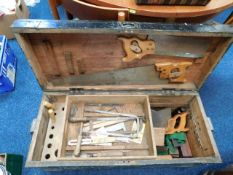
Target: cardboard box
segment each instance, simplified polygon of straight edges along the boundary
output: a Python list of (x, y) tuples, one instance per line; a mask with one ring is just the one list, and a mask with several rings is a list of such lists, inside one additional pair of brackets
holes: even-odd
[(0, 74), (0, 94), (2, 94), (14, 90), (15, 84), (16, 62), (16, 58), (13, 53), (8, 44), (7, 41), (6, 37), (0, 35)]
[(22, 0), (15, 0), (17, 1), (15, 11), (13, 11), (0, 17), (0, 33), (1, 35), (5, 35), (8, 39), (10, 39), (14, 38), (14, 35), (10, 27), (14, 20), (21, 18), (27, 18), (29, 17), (29, 13), (26, 5), (24, 1)]

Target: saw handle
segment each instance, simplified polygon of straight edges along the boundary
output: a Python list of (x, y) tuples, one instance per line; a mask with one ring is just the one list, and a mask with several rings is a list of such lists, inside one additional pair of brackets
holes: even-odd
[(144, 41), (137, 38), (136, 37), (130, 38), (119, 37), (118, 39), (122, 41), (123, 43), (123, 48), (126, 54), (127, 55), (123, 58), (123, 62), (130, 62), (136, 59), (141, 59), (145, 56), (149, 54), (154, 54), (155, 52), (155, 42), (152, 40), (146, 40)]

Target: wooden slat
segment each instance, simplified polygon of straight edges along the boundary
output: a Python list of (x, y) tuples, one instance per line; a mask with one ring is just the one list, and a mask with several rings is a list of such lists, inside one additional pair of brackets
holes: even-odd
[[(80, 126), (78, 130), (77, 143), (74, 151), (74, 155), (78, 157), (80, 155), (81, 149), (82, 136), (83, 128), (83, 121), (82, 123), (81, 121)], [(84, 110), (85, 104), (83, 102), (79, 102), (77, 105), (78, 112), (77, 113), (77, 118), (81, 119), (84, 118)]]
[(214, 142), (211, 142), (210, 137), (213, 135), (210, 133), (210, 129), (207, 124), (206, 126), (205, 118), (205, 114), (203, 109), (201, 109), (202, 107), (199, 100), (198, 101), (196, 96), (191, 102), (190, 104), (190, 108), (191, 114), (190, 121), (188, 122), (188, 126), (189, 130), (187, 133), (187, 137), (189, 141), (193, 156), (198, 157), (217, 156), (218, 156), (218, 152), (216, 150)]
[(32, 45), (29, 39), (26, 34), (15, 34), (15, 36), (20, 45), (24, 51), (25, 54), (28, 59), (28, 60), (34, 71), (39, 82), (42, 87), (46, 87), (47, 85), (47, 81), (44, 74), (42, 70), (42, 68), (38, 61), (38, 59), (33, 51)]
[[(128, 145), (130, 146), (126, 145), (116, 145), (114, 146), (81, 146), (81, 150), (83, 151), (87, 151), (102, 150), (145, 150), (149, 149), (149, 146), (147, 145)], [(74, 147), (72, 146), (66, 147), (66, 150), (69, 151), (73, 151), (74, 149)]]
[(206, 24), (180, 24), (158, 23), (149, 23), (125, 22), (123, 23), (99, 21), (87, 21), (83, 20), (78, 22), (74, 21), (65, 21), (59, 20), (61, 21), (49, 20), (25, 20), (21, 19), (14, 22), (12, 26), (12, 30), (16, 33), (90, 33), (101, 34), (105, 33), (118, 34), (125, 30), (125, 31), (130, 30), (130, 33), (141, 34), (149, 34), (153, 35), (160, 34), (158, 35), (187, 36), (194, 36), (201, 37), (199, 36), (212, 37), (219, 37), (217, 36), (226, 37), (230, 37), (233, 35), (232, 26), (228, 26), (219, 24), (214, 24), (210, 25)]

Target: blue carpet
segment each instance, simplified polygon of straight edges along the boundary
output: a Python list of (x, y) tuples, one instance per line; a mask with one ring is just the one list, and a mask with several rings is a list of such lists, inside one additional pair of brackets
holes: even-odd
[[(97, 168), (88, 168), (74, 171), (58, 172), (44, 172), (43, 170), (23, 168), (23, 175), (66, 174), (80, 174), (95, 175), (100, 174), (104, 175), (121, 174), (127, 175), (131, 174), (136, 175), (144, 173), (147, 174), (170, 174), (177, 175), (190, 174), (188, 175), (200, 174), (207, 170), (221, 168), (233, 163), (233, 129), (232, 125), (233, 121), (233, 108), (232, 104), (233, 94), (233, 58), (233, 47), (231, 47), (225, 55), (223, 59), (208, 79), (200, 91), (201, 97), (202, 98), (207, 115), (211, 118), (215, 129), (214, 134), (219, 150), (223, 160), (223, 164), (213, 165), (205, 165), (187, 168), (171, 168), (150, 166), (142, 167), (110, 168), (101, 169)], [(32, 119), (36, 117), (40, 101), (42, 96), (42, 92), (30, 67), (21, 49), (15, 40), (11, 40), (10, 45), (17, 57), (18, 61), (16, 84), (16, 88), (14, 92), (0, 96), (0, 152), (16, 153), (24, 155), (24, 164), (26, 158), (31, 139), (31, 136), (29, 132)], [(53, 19), (47, 1), (41, 0), (41, 3), (30, 9), (30, 18), (35, 19)], [(232, 9), (230, 9), (219, 15), (216, 19), (218, 21), (223, 21)], [(59, 8), (62, 18), (65, 19), (65, 14), (63, 9)]]

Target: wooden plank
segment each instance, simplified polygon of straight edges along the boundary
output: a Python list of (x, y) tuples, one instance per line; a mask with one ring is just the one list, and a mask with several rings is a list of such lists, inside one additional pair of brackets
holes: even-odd
[(191, 151), (189, 142), (187, 138), (186, 137), (185, 144), (182, 144), (180, 147), (182, 155), (182, 157), (187, 158), (193, 157), (192, 156), (192, 152)]
[(209, 127), (206, 124), (205, 114), (201, 104), (199, 100), (198, 101), (196, 96), (191, 102), (190, 105), (190, 110), (191, 114), (188, 124), (189, 131), (187, 133), (187, 137), (189, 141), (193, 156), (198, 157), (218, 156), (217, 146), (216, 148), (215, 142), (213, 142), (212, 134)]
[(157, 146), (164, 146), (165, 140), (165, 132), (166, 134), (165, 130), (167, 129), (163, 128), (153, 128), (153, 130), (155, 138), (154, 137), (156, 145)]
[(67, 129), (68, 125), (67, 118), (70, 111), (69, 112), (70, 108), (70, 103), (68, 103), (68, 96), (66, 96), (65, 103), (64, 101), (65, 107), (64, 112), (63, 125), (60, 126), (61, 134), (61, 136), (59, 137), (63, 138), (58, 140), (61, 140), (58, 145), (58, 153), (57, 157), (61, 157), (65, 155), (65, 149), (67, 137)]
[(150, 145), (150, 150), (152, 155), (157, 156), (157, 152), (156, 145), (155, 136), (153, 130), (152, 116), (151, 112), (151, 108), (149, 100), (149, 97), (147, 96), (144, 103), (144, 110), (146, 115), (147, 113), (146, 120), (146, 127), (144, 135), (144, 137), (148, 135), (149, 139), (148, 140), (148, 145)]
[[(41, 157), (44, 143), (44, 139), (46, 134), (45, 129), (47, 127), (49, 118), (48, 116), (44, 116), (45, 111), (42, 109), (44, 108), (42, 102), (41, 102), (38, 115), (36, 119), (36, 123), (34, 133), (33, 131), (33, 135), (30, 146), (27, 158), (27, 162), (28, 161), (38, 160), (37, 161), (41, 160)], [(46, 97), (44, 96), (43, 95), (42, 100), (46, 100)], [(40, 132), (43, 131), (45, 132)]]
[[(81, 149), (82, 136), (83, 128), (83, 122), (81, 122), (78, 132), (77, 142), (76, 147), (74, 151), (74, 154), (77, 158), (79, 156)], [(77, 118), (78, 118), (82, 119), (84, 116), (84, 110), (85, 104), (83, 102), (79, 102), (77, 105), (78, 110), (77, 114)]]
[(154, 159), (156, 160), (156, 156), (128, 156), (126, 157), (103, 157), (105, 158), (101, 157), (93, 157), (89, 158), (77, 157), (66, 157), (58, 158), (58, 161), (72, 161), (81, 160), (85, 161), (94, 160), (106, 160), (104, 161), (109, 160), (139, 160)]
[[(146, 95), (151, 94), (149, 95), (158, 94), (159, 92), (160, 96), (164, 91), (169, 90), (177, 90), (176, 92), (177, 96), (179, 94), (181, 95), (186, 93), (187, 94), (195, 94), (195, 92), (189, 90), (195, 90), (196, 86), (192, 83), (186, 83), (182, 84), (168, 84), (160, 85), (162, 84), (156, 85), (106, 85), (86, 86), (74, 86), (76, 85), (70, 86), (55, 86), (49, 85), (47, 86), (47, 90), (60, 91), (65, 91), (69, 90), (71, 91), (77, 89), (86, 93), (87, 94), (102, 94), (106, 93), (111, 94), (144, 94)], [(183, 91), (177, 91), (180, 90), (183, 89)]]
[[(46, 132), (46, 135), (44, 139), (43, 149), (42, 154), (41, 161), (56, 161), (56, 160), (58, 156), (58, 151), (60, 148), (59, 146), (63, 140), (59, 138), (62, 138), (63, 136), (63, 130), (60, 128), (63, 128), (65, 125), (65, 118), (66, 120), (64, 106), (66, 97), (64, 96), (60, 96), (56, 97), (62, 99), (63, 100), (58, 100), (53, 104), (55, 105), (54, 114), (56, 118), (56, 120), (55, 122), (50, 118), (49, 117), (48, 126), (44, 132)], [(46, 115), (47, 113), (47, 108), (45, 113)]]
[(217, 39), (215, 44), (211, 47), (214, 49), (208, 55), (205, 62), (202, 65), (201, 69), (202, 71), (198, 74), (196, 76), (195, 83), (198, 87), (199, 88), (201, 87), (212, 71), (217, 65), (228, 49), (233, 40), (232, 38), (220, 38), (222, 39)]
[[(129, 166), (152, 165), (157, 167), (161, 167), (161, 165), (173, 166), (178, 167), (201, 165), (202, 164), (216, 163), (217, 158), (210, 157), (204, 158), (199, 158), (179, 159), (175, 159), (169, 160), (165, 159), (159, 159), (157, 156), (157, 159), (150, 159), (141, 160), (136, 158), (135, 160), (130, 160), (124, 161), (126, 160), (114, 160), (114, 159), (106, 161), (107, 160), (101, 160), (95, 161), (97, 160), (91, 160), (91, 159), (86, 161), (84, 160), (80, 160), (80, 162), (77, 158), (75, 161), (68, 161), (62, 160), (58, 162), (27, 162), (26, 167), (36, 167), (41, 168), (41, 167), (46, 170), (54, 170), (54, 168), (57, 168), (57, 170), (63, 170), (65, 166), (66, 169), (70, 169), (74, 170), (75, 169), (79, 169), (82, 167), (90, 167), (109, 166), (113, 167), (120, 166)], [(221, 163), (220, 159), (218, 162)], [(61, 169), (61, 165), (63, 168)]]
[[(149, 146), (147, 145), (115, 145), (111, 146), (81, 146), (81, 150), (83, 151), (87, 151), (102, 150), (145, 150), (149, 149)], [(70, 146), (65, 149), (68, 151), (73, 151), (74, 149), (74, 147), (72, 146)]]
[[(101, 21), (102, 22), (96, 21), (88, 21), (83, 20), (78, 22), (70, 20), (71, 21), (66, 21), (58, 20), (60, 21), (50, 20), (37, 20), (29, 19), (25, 20), (21, 19), (14, 22), (12, 26), (12, 30), (16, 33), (96, 33), (94, 34), (101, 33), (105, 33), (118, 34), (124, 31), (130, 31), (130, 33), (143, 34), (149, 34), (153, 35), (157, 34), (164, 35), (187, 36), (196, 36), (198, 37), (203, 36), (216, 37), (220, 36), (225, 37), (232, 37), (233, 35), (232, 26), (228, 26), (219, 24), (214, 24), (210, 25), (206, 24), (181, 24), (175, 23), (171, 24), (167, 23), (148, 23), (126, 22), (122, 23)], [(161, 31), (161, 24), (163, 29)]]
[(36, 55), (33, 51), (32, 45), (30, 40), (26, 34), (15, 34), (15, 36), (21, 47), (23, 49), (26, 56), (27, 57), (30, 64), (36, 75), (36, 77), (42, 87), (46, 87), (47, 83), (47, 81), (44, 74), (43, 73), (42, 68), (38, 61), (38, 59)]

